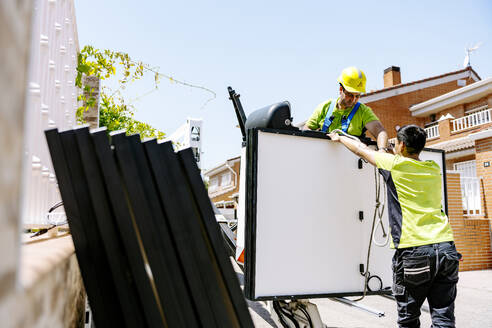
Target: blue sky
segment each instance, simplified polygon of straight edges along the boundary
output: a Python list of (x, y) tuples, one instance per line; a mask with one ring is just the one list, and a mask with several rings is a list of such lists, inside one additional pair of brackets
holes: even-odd
[[(204, 91), (183, 87), (163, 79), (158, 90), (134, 103), (137, 109), (136, 118), (151, 124), (169, 135), (190, 117), (203, 119), (203, 168), (209, 168), (240, 153), (241, 138), (232, 104), (228, 98), (227, 86), (232, 86), (240, 95), (246, 114), (273, 103), (286, 100), (290, 102), (294, 122), (304, 121), (320, 102), (337, 95), (337, 77), (345, 66), (358, 66), (367, 74), (367, 90), (383, 88), (383, 70), (392, 65), (401, 67), (402, 83), (408, 82), (461, 69), (465, 54), (464, 48), (483, 42), (482, 46), (471, 56), (471, 65), (483, 79), (492, 76), (492, 1), (286, 1), (113, 1), (75, 0), (77, 24), (80, 47), (89, 44), (98, 48), (126, 52), (134, 59), (159, 67), (160, 71), (177, 79), (206, 87), (216, 92), (217, 98), (202, 107), (210, 95)], [(151, 80), (144, 80), (128, 91), (130, 99), (152, 88)]]

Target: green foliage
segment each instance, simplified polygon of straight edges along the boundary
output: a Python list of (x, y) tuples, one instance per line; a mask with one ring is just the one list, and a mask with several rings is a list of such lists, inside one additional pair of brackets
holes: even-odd
[(159, 82), (159, 73), (150, 69), (141, 62), (135, 62), (125, 53), (108, 50), (98, 50), (91, 46), (85, 46), (78, 55), (77, 74), (75, 83), (83, 92), (77, 99), (85, 104), (78, 108), (76, 114), (78, 123), (84, 123), (83, 114), (88, 109), (97, 105), (93, 89), (89, 86), (84, 84), (83, 76), (94, 76), (102, 80), (115, 77), (120, 71), (122, 76), (118, 78), (118, 82), (119, 88), (114, 91), (107, 87), (103, 87), (100, 92), (99, 115), (99, 122), (100, 126), (106, 126), (108, 132), (124, 129), (130, 134), (140, 133), (141, 138), (154, 137), (161, 139), (166, 135), (162, 132), (157, 130), (148, 124), (134, 119), (135, 109), (133, 105), (126, 103), (120, 91), (125, 89), (128, 83), (138, 80), (143, 77), (145, 72), (149, 72), (154, 74), (155, 89)]

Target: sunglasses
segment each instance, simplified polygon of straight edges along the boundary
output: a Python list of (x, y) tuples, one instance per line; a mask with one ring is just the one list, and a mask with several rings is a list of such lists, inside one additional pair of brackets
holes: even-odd
[(351, 93), (347, 91), (343, 88), (341, 89), (343, 89), (343, 93), (344, 93), (346, 97), (351, 98), (356, 98), (356, 99), (360, 97), (360, 94)]

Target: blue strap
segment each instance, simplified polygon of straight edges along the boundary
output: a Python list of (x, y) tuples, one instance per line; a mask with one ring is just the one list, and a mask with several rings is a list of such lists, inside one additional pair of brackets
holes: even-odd
[(343, 132), (347, 133), (348, 128), (352, 119), (360, 106), (360, 104), (361, 103), (357, 102), (347, 118), (342, 118), (341, 124), (342, 130)]
[(332, 113), (333, 113), (336, 102), (336, 99), (335, 99), (331, 101), (328, 111), (325, 118), (324, 123), (322, 127), (321, 131), (326, 133), (333, 120)]
[[(333, 113), (336, 102), (336, 100), (332, 100), (323, 124), (321, 131), (326, 133), (333, 120), (333, 118), (332, 113)], [(347, 118), (342, 118), (341, 125), (342, 131), (346, 133), (347, 133), (348, 129), (349, 126), (352, 119), (360, 106), (360, 102), (357, 102)]]

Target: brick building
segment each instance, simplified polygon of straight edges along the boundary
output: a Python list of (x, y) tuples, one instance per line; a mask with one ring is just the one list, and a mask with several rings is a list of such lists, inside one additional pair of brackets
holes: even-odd
[(220, 164), (215, 167), (204, 172), (205, 179), (208, 179), (208, 194), (212, 201), (225, 217), (229, 219), (235, 218), (235, 213), (239, 191), (240, 158), (239, 156), (227, 160), (226, 162)]
[(384, 71), (384, 88), (379, 90), (369, 92), (360, 97), (361, 102), (370, 106), (386, 128), (390, 138), (396, 137), (396, 132), (395, 127), (407, 124), (417, 124), (423, 126), (435, 122), (437, 115), (417, 116), (411, 114), (409, 110), (410, 107), (473, 83), (479, 81), (480, 77), (471, 67), (437, 76), (407, 83), (401, 83), (401, 75), (399, 67), (391, 66)]
[(400, 68), (392, 66), (384, 71), (384, 88), (363, 95), (360, 100), (371, 107), (386, 128), (390, 138), (396, 137), (396, 128), (408, 124), (416, 124), (425, 128), (428, 136), (427, 146), (445, 150), (446, 158), (448, 200), (450, 221), (454, 231), (457, 247), (464, 257), (460, 270), (492, 269), (491, 232), (490, 220), (492, 211), (492, 78), (481, 80), (477, 73), (470, 67), (457, 71), (405, 84), (401, 84)]

